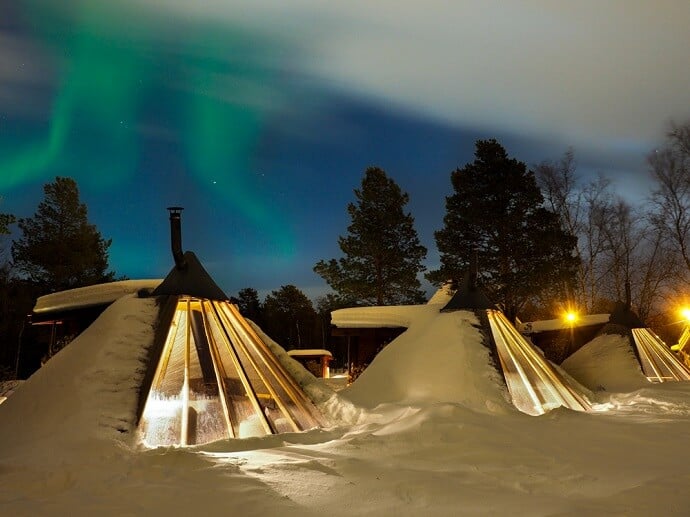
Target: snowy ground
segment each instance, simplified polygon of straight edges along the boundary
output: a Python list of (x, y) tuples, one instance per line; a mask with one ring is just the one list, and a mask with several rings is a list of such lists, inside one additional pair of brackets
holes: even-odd
[(690, 473), (686, 443), (690, 443), (690, 383), (647, 384), (621, 344), (607, 354), (601, 342), (585, 349), (563, 367), (594, 391), (599, 412), (581, 413), (560, 409), (535, 418), (513, 409), (469, 312), (439, 314), (434, 303), (406, 315), (411, 327), (381, 353), (354, 385), (334, 395), (319, 382), (307, 387), (334, 424), (328, 429), (260, 438), (219, 442), (198, 448), (144, 450), (136, 443), (133, 420), (136, 392), (157, 309), (154, 300), (129, 296), (118, 301), (89, 329), (38, 372), (0, 406), (0, 515), (185, 515), (202, 512), (206, 515), (634, 515), (688, 515)]

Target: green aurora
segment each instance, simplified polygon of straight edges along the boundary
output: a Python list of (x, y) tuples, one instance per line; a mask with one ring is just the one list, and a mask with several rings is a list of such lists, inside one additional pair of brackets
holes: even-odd
[[(267, 233), (282, 256), (293, 254), (294, 242), (269, 204), (260, 197), (253, 182), (252, 160), (269, 107), (280, 101), (278, 78), (273, 65), (285, 47), (285, 43), (235, 27), (160, 17), (140, 6), (115, 6), (102, 2), (74, 2), (67, 11), (61, 3), (47, 5), (31, 1), (21, 3), (20, 17), (56, 69), (49, 102), (51, 108), (48, 121), (13, 120), (22, 131), (1, 134), (0, 189), (5, 192), (27, 183), (49, 181), (57, 174), (74, 176), (80, 184), (98, 190), (127, 187), (139, 169), (143, 149), (155, 139), (143, 127), (171, 134), (186, 170), (209, 194), (232, 206), (249, 224)], [(158, 113), (165, 113), (163, 124), (148, 112), (150, 103), (158, 105)]]

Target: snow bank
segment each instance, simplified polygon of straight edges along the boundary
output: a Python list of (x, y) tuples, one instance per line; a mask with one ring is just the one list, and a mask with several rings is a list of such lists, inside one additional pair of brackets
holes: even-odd
[(581, 384), (594, 391), (623, 392), (633, 391), (649, 384), (640, 367), (628, 338), (615, 334), (610, 334), (597, 337), (582, 347), (563, 362), (560, 366)]
[(25, 381), (23, 380), (12, 380), (0, 382), (0, 405), (21, 386)]
[(91, 439), (102, 440), (120, 439), (125, 435), (131, 435), (135, 425), (138, 392), (145, 369), (146, 353), (153, 341), (154, 325), (158, 311), (155, 298), (141, 299), (128, 294), (114, 303), (87, 329), (28, 379), (0, 408), (0, 457), (28, 449), (56, 454)]
[(455, 291), (451, 290), (450, 282), (440, 287), (428, 301), (427, 304), (438, 305), (441, 307), (445, 306), (452, 298)]

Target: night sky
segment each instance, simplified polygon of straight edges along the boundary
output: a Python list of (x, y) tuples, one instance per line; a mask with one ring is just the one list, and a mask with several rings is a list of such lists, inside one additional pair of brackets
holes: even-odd
[(313, 297), (326, 291), (326, 284), (311, 270), (316, 261), (338, 256), (337, 238), (350, 222), (345, 211), (368, 165), (381, 166), (408, 194), (420, 239), (429, 249), (428, 268), (439, 262), (432, 233), (442, 226), (445, 196), (451, 194), (450, 172), (473, 159), (474, 141), (495, 136), (512, 156), (530, 164), (557, 159), (572, 146), (581, 174), (603, 173), (615, 180), (620, 195), (640, 201), (650, 188), (644, 157), (659, 144), (670, 121), (690, 119), (690, 3), (686, 1), (424, 1), (390, 0), (337, 2), (257, 0), (251, 2), (168, 0), (0, 0), (0, 211), (30, 217), (43, 196), (42, 185), (58, 175), (75, 177), (92, 221), (106, 238), (113, 238), (109, 261), (117, 274), (135, 278), (163, 277), (172, 266), (166, 206), (183, 205), (183, 248), (194, 251), (229, 296), (250, 285), (263, 293), (293, 283)]

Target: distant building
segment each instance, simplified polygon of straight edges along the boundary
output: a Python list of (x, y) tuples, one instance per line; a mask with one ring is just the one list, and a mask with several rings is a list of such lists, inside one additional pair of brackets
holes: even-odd
[(609, 321), (610, 314), (594, 314), (579, 317), (575, 323), (566, 322), (563, 318), (528, 322), (516, 322), (516, 329), (526, 337), (543, 352), (547, 359), (555, 363), (559, 364), (594, 338)]
[(311, 373), (316, 377), (325, 378), (330, 378), (329, 362), (334, 358), (330, 351), (323, 349), (295, 349), (287, 352), (289, 356), (298, 361)]

